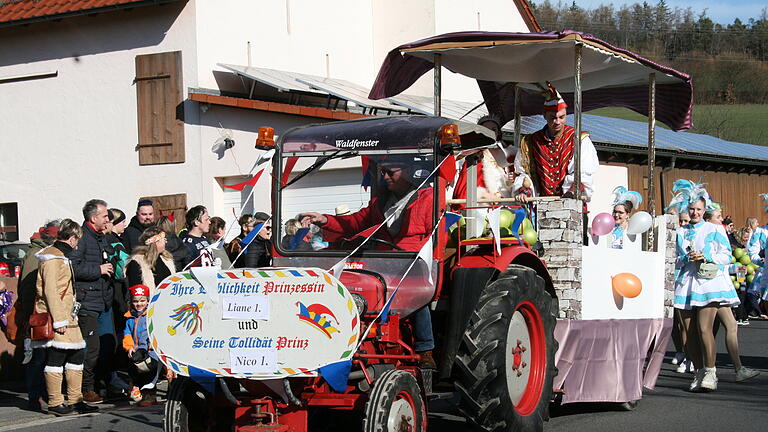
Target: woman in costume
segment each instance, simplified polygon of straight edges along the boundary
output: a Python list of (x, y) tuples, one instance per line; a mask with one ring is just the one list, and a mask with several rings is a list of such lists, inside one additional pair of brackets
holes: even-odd
[[(727, 271), (731, 261), (731, 248), (723, 226), (703, 221), (705, 209), (711, 205), (711, 200), (703, 185), (686, 180), (678, 180), (674, 183), (673, 190), (676, 194), (669, 207), (677, 207), (682, 211), (687, 209), (691, 219), (688, 225), (681, 227), (677, 234), (677, 254), (674, 306), (680, 315), (683, 328), (681, 329), (687, 357), (692, 360), (696, 370), (694, 379), (690, 386), (690, 391), (716, 391), (718, 382), (715, 365), (716, 347), (713, 331), (713, 324), (719, 309), (724, 308), (730, 314), (730, 308), (740, 303)], [(756, 373), (737, 364), (737, 382), (753, 377)], [(691, 323), (695, 313), (698, 328), (691, 329)], [(732, 353), (738, 359), (738, 343)]]
[(627, 229), (631, 212), (638, 207), (642, 201), (642, 196), (637, 192), (628, 190), (622, 186), (618, 186), (613, 191), (613, 216), (616, 223), (612, 235), (611, 247), (617, 249), (623, 249), (623, 239)]

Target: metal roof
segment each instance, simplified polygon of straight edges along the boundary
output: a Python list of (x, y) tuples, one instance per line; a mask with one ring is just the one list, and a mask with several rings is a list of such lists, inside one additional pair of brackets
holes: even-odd
[(282, 92), (295, 92), (312, 93), (320, 95), (330, 95), (356, 104), (361, 107), (373, 109), (373, 114), (380, 110), (403, 112), (408, 110), (387, 101), (368, 99), (369, 89), (346, 80), (320, 77), (312, 75), (258, 67), (227, 64), (218, 64), (218, 65), (236, 74), (270, 86)]
[[(399, 114), (409, 111), (426, 115), (433, 115), (433, 97), (401, 94), (381, 100), (367, 99), (368, 89), (345, 80), (326, 78), (305, 74), (255, 67), (221, 64), (218, 65), (241, 76), (263, 83), (283, 92), (300, 92), (334, 96), (373, 110), (370, 114), (382, 114), (379, 110), (386, 110), (390, 113)], [(756, 161), (768, 161), (768, 146), (762, 146), (728, 141), (706, 135), (687, 132), (675, 132), (664, 128), (656, 127), (656, 146), (658, 151), (707, 157), (741, 159), (745, 162)], [(609, 150), (623, 147), (641, 151), (647, 147), (647, 123), (587, 114), (582, 114), (582, 129), (588, 132), (599, 150)], [(442, 99), (442, 117), (474, 123), (488, 112), (486, 106), (481, 105), (468, 114), (477, 104), (468, 102)], [(532, 133), (544, 127), (545, 123), (542, 115), (522, 116), (522, 133)], [(503, 129), (509, 133), (513, 131), (513, 122), (508, 122)], [(573, 125), (573, 115), (568, 115), (568, 124)]]
[[(720, 157), (727, 157), (754, 160), (768, 161), (768, 146), (764, 146), (728, 141), (707, 135), (684, 132), (675, 132), (665, 128), (657, 127), (655, 132), (657, 150), (666, 150), (672, 152), (681, 152)], [(589, 132), (592, 140), (595, 144), (605, 144), (641, 148), (647, 148), (647, 123), (588, 114), (582, 114), (582, 130)], [(542, 116), (527, 116), (522, 119), (522, 133), (532, 133), (544, 127), (545, 122)], [(568, 124), (573, 124), (573, 115), (568, 115)], [(510, 128), (506, 126), (505, 131)]]

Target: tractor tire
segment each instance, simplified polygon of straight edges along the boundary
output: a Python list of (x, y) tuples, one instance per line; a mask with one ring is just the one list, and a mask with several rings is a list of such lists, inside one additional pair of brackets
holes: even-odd
[(454, 369), (457, 389), (461, 396), (460, 408), (469, 421), (488, 432), (515, 431), (543, 431), (543, 422), (549, 419), (549, 407), (553, 379), (556, 373), (554, 357), (558, 345), (554, 337), (555, 315), (553, 309), (555, 303), (545, 289), (545, 281), (529, 268), (512, 264), (506, 272), (485, 287), (475, 307), (457, 354)]
[(365, 410), (365, 417), (363, 421), (363, 432), (427, 432), (427, 417), (426, 406), (422, 397), (422, 393), (415, 377), (406, 371), (394, 369), (386, 372), (376, 379)]
[(213, 406), (213, 397), (197, 385), (189, 377), (179, 376), (169, 384), (167, 400), (164, 410), (163, 428), (164, 432), (195, 432), (218, 431), (234, 431), (234, 410), (223, 407), (216, 407), (214, 415)]

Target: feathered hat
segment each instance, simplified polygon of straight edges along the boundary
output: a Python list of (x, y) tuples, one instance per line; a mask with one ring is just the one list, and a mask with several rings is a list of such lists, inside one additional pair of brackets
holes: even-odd
[(686, 211), (690, 205), (700, 199), (703, 199), (707, 208), (711, 206), (711, 200), (709, 194), (703, 187), (706, 183), (698, 184), (692, 181), (683, 179), (678, 179), (673, 184), (672, 192), (676, 194), (672, 199), (669, 205), (666, 209), (668, 211), (673, 209), (677, 210), (678, 214)]
[(761, 193), (763, 194), (759, 194), (763, 202), (764, 210), (766, 212), (768, 212), (768, 193)]
[(633, 205), (633, 209), (637, 209), (642, 202), (642, 197), (640, 193), (634, 191), (630, 191), (626, 188), (622, 186), (618, 186), (612, 191), (613, 197), (613, 202), (612, 207), (629, 202)]
[(562, 109), (566, 109), (568, 106), (558, 91), (547, 81), (547, 85), (548, 89), (544, 93), (545, 100), (544, 105), (544, 111), (552, 111), (556, 112)]

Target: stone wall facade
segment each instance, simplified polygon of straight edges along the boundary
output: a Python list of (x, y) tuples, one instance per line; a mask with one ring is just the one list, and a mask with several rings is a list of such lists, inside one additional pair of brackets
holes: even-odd
[(572, 319), (581, 319), (581, 269), (583, 228), (582, 215), (582, 202), (574, 199), (541, 200), (537, 204), (537, 211), (539, 240), (543, 245), (545, 253), (542, 258), (547, 264), (559, 302), (559, 318)]
[(674, 302), (675, 266), (677, 256), (676, 243), (676, 231), (679, 226), (677, 215), (665, 215), (666, 221), (666, 241), (665, 264), (665, 288), (664, 305), (665, 317), (669, 318), (673, 318)]

